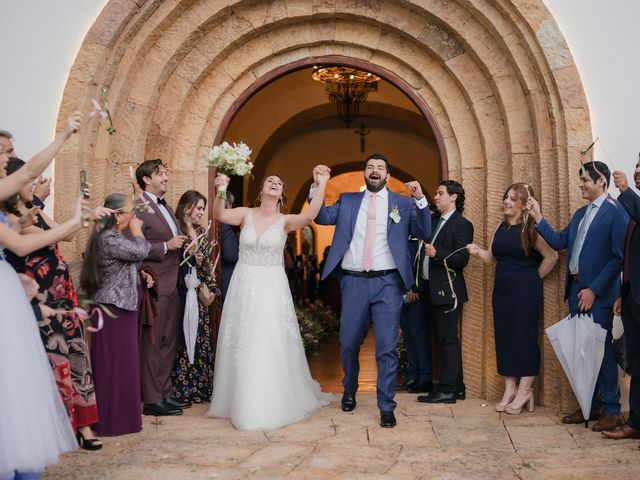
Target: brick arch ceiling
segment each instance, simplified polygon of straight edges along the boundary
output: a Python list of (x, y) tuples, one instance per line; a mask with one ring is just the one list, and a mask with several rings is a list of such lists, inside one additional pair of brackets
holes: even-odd
[[(571, 173), (579, 166), (579, 152), (591, 137), (589, 114), (580, 78), (562, 34), (541, 0), (366, 0), (275, 0), (271, 1), (177, 0), (113, 0), (108, 3), (86, 37), (68, 79), (60, 111), (60, 123), (74, 108), (90, 109), (90, 99), (97, 94), (89, 79), (107, 87), (117, 134), (110, 137), (96, 122), (58, 157), (56, 205), (66, 205), (77, 192), (77, 174), (82, 167), (89, 170), (98, 194), (125, 189), (127, 167), (145, 158), (162, 157), (172, 168), (171, 202), (188, 187), (206, 191), (207, 179), (199, 157), (215, 136), (226, 113), (247, 88), (269, 71), (311, 56), (341, 56), (369, 62), (402, 78), (433, 114), (448, 160), (448, 177), (462, 181), (471, 199), (466, 215), (475, 222), (477, 242), (486, 243), (500, 218), (499, 198), (505, 185), (514, 180), (531, 180), (552, 223), (564, 223), (580, 200)], [(465, 306), (465, 319), (470, 318), (462, 334), (470, 391), (493, 397), (501, 387), (495, 373), (489, 296), (491, 276), (474, 263), (468, 269), (469, 284), (485, 293)], [(542, 403), (563, 405), (571, 400), (548, 348), (544, 348), (541, 396)], [(544, 325), (557, 320), (561, 313), (560, 275), (556, 273), (545, 284)], [(77, 255), (83, 238), (65, 251)]]

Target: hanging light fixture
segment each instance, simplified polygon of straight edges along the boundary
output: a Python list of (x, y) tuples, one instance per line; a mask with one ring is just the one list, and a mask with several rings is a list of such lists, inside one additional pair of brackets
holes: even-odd
[(322, 82), (326, 84), (326, 91), (330, 101), (335, 103), (337, 107), (337, 115), (339, 119), (345, 123), (347, 127), (358, 117), (359, 111), (360, 103), (366, 100), (369, 92), (377, 91), (377, 82), (381, 79), (369, 72), (349, 67), (335, 66), (325, 67), (315, 67), (312, 76), (314, 80)]

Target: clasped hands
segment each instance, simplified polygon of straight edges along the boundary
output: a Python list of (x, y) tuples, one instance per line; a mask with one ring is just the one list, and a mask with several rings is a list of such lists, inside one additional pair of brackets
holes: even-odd
[(313, 186), (316, 187), (327, 182), (329, 179), (331, 170), (328, 166), (324, 165), (317, 165), (313, 170), (312, 174), (314, 182)]

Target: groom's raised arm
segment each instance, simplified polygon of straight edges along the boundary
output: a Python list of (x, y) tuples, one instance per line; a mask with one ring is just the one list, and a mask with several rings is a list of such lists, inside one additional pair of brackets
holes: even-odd
[(431, 220), (431, 214), (426, 197), (423, 193), (420, 184), (416, 181), (410, 181), (405, 184), (411, 194), (413, 201), (410, 211), (410, 219), (409, 230), (412, 236), (427, 241), (431, 234), (432, 229)]
[(432, 230), (431, 217), (431, 213), (425, 198), (424, 201), (424, 206), (421, 207), (417, 200), (414, 203), (411, 208), (410, 228), (410, 232), (413, 237), (422, 239), (426, 242), (431, 235)]

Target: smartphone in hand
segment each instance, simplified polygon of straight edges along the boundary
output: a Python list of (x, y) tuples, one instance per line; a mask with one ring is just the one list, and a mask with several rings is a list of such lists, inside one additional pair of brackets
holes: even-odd
[(87, 175), (86, 170), (82, 169), (80, 172), (80, 184), (81, 194), (83, 198), (88, 198), (89, 196), (89, 186), (87, 180)]

